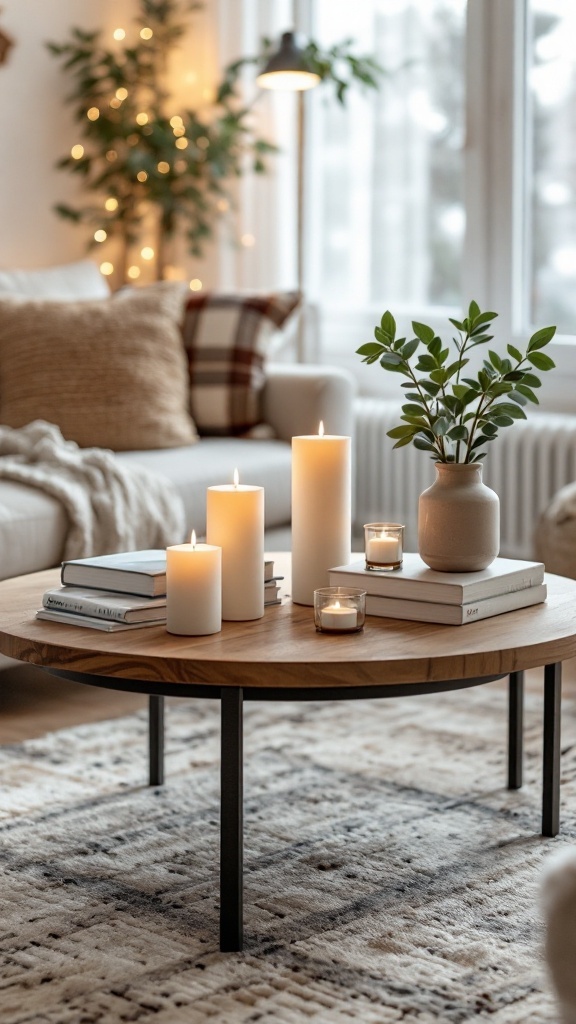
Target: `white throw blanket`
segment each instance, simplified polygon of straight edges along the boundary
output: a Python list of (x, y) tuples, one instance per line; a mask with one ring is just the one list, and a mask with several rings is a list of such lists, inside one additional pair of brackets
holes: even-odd
[(170, 480), (155, 474), (143, 467), (121, 465), (112, 451), (96, 448), (81, 449), (75, 442), (65, 441), (57, 426), (38, 419), (19, 430), (0, 425), (0, 477), (36, 487), (60, 500), (66, 509), (70, 524), (63, 554), (64, 560), (120, 551), (159, 548), (182, 541), (184, 533), (184, 510), (182, 501)]

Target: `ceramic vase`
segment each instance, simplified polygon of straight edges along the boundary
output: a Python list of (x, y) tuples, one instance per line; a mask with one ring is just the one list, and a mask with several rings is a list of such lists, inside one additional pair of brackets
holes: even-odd
[(450, 572), (473, 572), (486, 568), (498, 555), (500, 543), (499, 499), (496, 493), (482, 482), (482, 464), (436, 463), (436, 481), (419, 496), (418, 545), (421, 558), (432, 569)]

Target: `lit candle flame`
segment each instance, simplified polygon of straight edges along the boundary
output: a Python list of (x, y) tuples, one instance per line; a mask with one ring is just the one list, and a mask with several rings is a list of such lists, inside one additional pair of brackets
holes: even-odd
[(339, 608), (341, 607), (340, 602), (339, 600), (336, 600), (334, 606), (335, 608)]
[(324, 425), (322, 419), (319, 424), (318, 435), (321, 437), (325, 436), (324, 435)]
[(195, 548), (197, 543), (195, 530), (192, 530), (191, 539), (191, 543), (193, 548)]
[(234, 487), (237, 488), (239, 483), (239, 472), (237, 468), (234, 470), (234, 474), (233, 478), (234, 482)]

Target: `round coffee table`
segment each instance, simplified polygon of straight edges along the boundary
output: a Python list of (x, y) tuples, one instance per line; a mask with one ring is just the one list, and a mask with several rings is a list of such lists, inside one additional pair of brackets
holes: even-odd
[[(161, 626), (111, 633), (35, 619), (44, 590), (59, 584), (58, 569), (0, 582), (0, 652), (78, 682), (150, 695), (150, 785), (163, 783), (163, 703), (166, 696), (219, 698), (221, 702), (221, 893), (220, 946), (225, 951), (242, 950), (243, 932), (242, 707), (245, 700), (351, 699), (416, 695), (480, 685), (509, 675), (508, 788), (516, 789), (522, 785), (522, 736), (523, 670), (544, 666), (544, 722), (542, 834), (554, 837), (559, 829), (561, 662), (576, 655), (576, 581), (547, 574), (548, 602), (460, 627), (369, 617), (362, 633), (340, 635), (318, 634), (314, 629), (312, 609), (294, 605), (289, 600), (267, 609), (263, 618), (249, 622), (225, 622), (221, 633), (199, 638), (171, 636)], [(273, 553), (277, 572), (286, 575), (284, 591), (289, 593), (289, 555)]]

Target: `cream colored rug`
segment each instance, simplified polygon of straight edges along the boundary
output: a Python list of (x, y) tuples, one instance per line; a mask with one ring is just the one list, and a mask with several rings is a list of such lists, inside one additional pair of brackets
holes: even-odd
[(342, 1022), (368, 1024), (490, 1021), (496, 1024), (543, 1024), (557, 1019), (542, 962), (538, 886), (543, 862), (558, 845), (573, 842), (576, 826), (576, 731), (573, 706), (564, 708), (562, 834), (556, 841), (539, 836), (541, 701), (527, 701), (527, 786), (514, 794), (505, 790), (506, 691), (496, 684), (474, 690), (401, 700), (246, 706), (246, 871), (245, 900), (246, 952), (222, 955), (218, 950), (218, 890), (219, 704), (211, 701), (172, 702), (167, 713), (167, 785), (161, 789), (146, 788), (146, 716), (140, 715), (68, 730), (1, 750), (2, 815), (1, 826), (0, 1019), (3, 1024), (149, 1024)]

